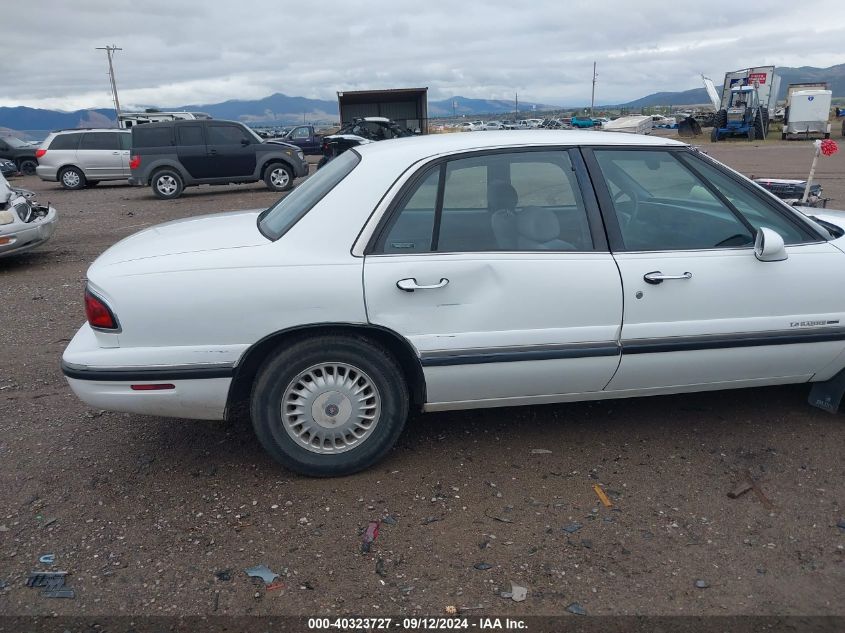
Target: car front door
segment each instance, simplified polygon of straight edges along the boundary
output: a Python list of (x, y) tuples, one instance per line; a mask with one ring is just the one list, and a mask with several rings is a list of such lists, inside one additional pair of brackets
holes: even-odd
[(252, 176), (256, 167), (256, 152), (253, 145), (257, 143), (256, 139), (239, 125), (219, 122), (209, 122), (206, 126), (206, 139), (208, 155), (211, 159), (210, 166), (211, 174), (207, 177), (218, 178), (225, 178), (232, 177), (236, 178)]
[(579, 154), (564, 150), (548, 151), (499, 151), (442, 159), (419, 170), (396, 195), (367, 251), (364, 269), (365, 296), (369, 321), (405, 336), (418, 351), (425, 372), (428, 409), (445, 409), (467, 402), (498, 404), (562, 400), (568, 394), (600, 391), (613, 376), (619, 361), (618, 338), (622, 314), (622, 291), (618, 272), (601, 230), (597, 207)]
[[(806, 221), (722, 167), (696, 153), (683, 149), (597, 149), (585, 152), (596, 187), (623, 284), (625, 309), (622, 331), (622, 361), (607, 390), (653, 390), (730, 387), (805, 381), (832, 362), (845, 348), (845, 257)], [(771, 228), (785, 240), (788, 257), (781, 261), (759, 261), (754, 250), (755, 235), (761, 227)]]

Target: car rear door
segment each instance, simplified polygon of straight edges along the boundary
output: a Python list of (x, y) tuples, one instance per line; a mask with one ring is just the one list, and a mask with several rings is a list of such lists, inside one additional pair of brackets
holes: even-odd
[(256, 168), (256, 152), (254, 146), (257, 141), (239, 125), (233, 123), (217, 122), (208, 122), (205, 127), (208, 156), (212, 159), (208, 163), (211, 174), (207, 177), (218, 178), (234, 177), (236, 178), (252, 176)]
[[(622, 360), (608, 390), (652, 390), (731, 387), (806, 381), (845, 351), (845, 254), (824, 240), (808, 224), (726, 170), (695, 153), (683, 149), (653, 148), (644, 149), (597, 148), (586, 153), (623, 281), (625, 309), (622, 332)], [(782, 261), (758, 261), (753, 246), (758, 228), (767, 227), (784, 237), (788, 258)]]
[(428, 408), (455, 408), (467, 402), (500, 404), (559, 400), (570, 394), (600, 391), (612, 377), (619, 360), (618, 338), (622, 314), (622, 293), (618, 270), (604, 239), (596, 204), (578, 153), (565, 150), (516, 152), (512, 150), (461, 155), (422, 167), (396, 196), (368, 250), (363, 271), (368, 320), (405, 336), (419, 352), (426, 379)]
[(122, 151), (117, 132), (103, 131), (101, 132), (85, 132), (82, 137), (76, 154), (78, 165), (84, 171), (86, 179), (93, 180), (114, 179), (122, 177), (123, 171)]
[(216, 158), (210, 155), (207, 148), (202, 123), (180, 123), (176, 125), (177, 151), (179, 161), (192, 178), (200, 179), (213, 177), (216, 169)]

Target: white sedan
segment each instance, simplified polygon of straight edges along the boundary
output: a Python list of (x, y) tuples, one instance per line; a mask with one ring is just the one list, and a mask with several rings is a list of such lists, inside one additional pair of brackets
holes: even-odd
[(472, 135), (454, 134), (392, 140), (349, 149), (269, 209), (194, 217), (150, 228), (121, 241), (101, 255), (89, 269), (85, 298), (87, 320), (64, 352), (62, 368), (74, 392), (92, 407), (151, 415), (219, 420), (246, 407), (261, 443), (274, 458), (291, 469), (316, 476), (344, 475), (373, 465), (392, 448), (411, 409), (433, 411), (576, 401), (795, 383), (813, 383), (812, 404), (836, 411), (845, 386), (845, 213), (823, 210), (815, 220), (789, 207), (752, 182), (687, 145), (669, 139), (576, 132), (518, 131)]

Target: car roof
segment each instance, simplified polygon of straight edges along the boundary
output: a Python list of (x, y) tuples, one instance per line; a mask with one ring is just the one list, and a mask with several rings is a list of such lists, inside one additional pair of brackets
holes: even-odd
[(129, 133), (131, 130), (123, 128), (69, 128), (65, 129), (54, 130), (51, 134), (83, 133), (88, 132), (106, 132), (125, 133)]
[(400, 160), (406, 164), (438, 155), (464, 151), (518, 147), (569, 146), (620, 146), (687, 147), (685, 143), (663, 137), (595, 131), (525, 130), (510, 130), (498, 132), (439, 134), (407, 137), (381, 141), (354, 149), (364, 158), (389, 157), (390, 162)]

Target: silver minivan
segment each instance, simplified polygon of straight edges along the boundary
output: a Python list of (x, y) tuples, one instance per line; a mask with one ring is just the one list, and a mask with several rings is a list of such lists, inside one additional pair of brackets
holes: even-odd
[(127, 180), (130, 174), (129, 158), (131, 143), (131, 131), (122, 129), (75, 129), (52, 132), (35, 152), (38, 160), (37, 175), (44, 181), (58, 181), (65, 189), (81, 189), (87, 186), (92, 186), (103, 180)]

